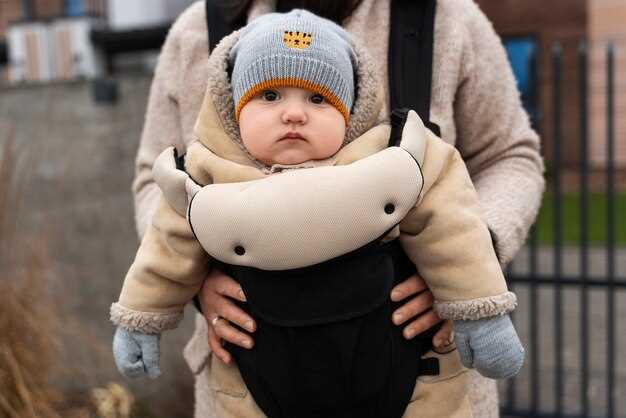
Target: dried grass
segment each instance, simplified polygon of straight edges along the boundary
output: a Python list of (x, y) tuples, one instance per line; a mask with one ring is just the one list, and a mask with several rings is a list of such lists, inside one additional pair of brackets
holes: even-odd
[(120, 385), (115, 383), (111, 383), (105, 388), (97, 388), (92, 391), (92, 395), (94, 403), (101, 418), (129, 418), (131, 414), (134, 398), (125, 388)]
[(23, 196), (18, 181), (15, 145), (11, 135), (0, 150), (0, 399), (0, 418), (90, 418), (98, 416), (102, 418), (130, 418), (133, 401), (132, 395), (122, 386), (111, 384), (107, 388), (88, 390), (83, 395), (70, 398), (59, 390), (53, 382), (65, 368), (57, 364), (61, 358), (61, 343), (58, 339), (62, 332), (64, 321), (47, 289), (50, 260), (46, 252), (46, 237), (41, 235), (33, 239), (19, 235), (17, 217)]
[(18, 192), (14, 145), (14, 141), (10, 138), (3, 146), (0, 161), (0, 294), (2, 298), (0, 305), (0, 394), (0, 416), (12, 418), (61, 418), (54, 407), (60, 396), (48, 384), (49, 374), (53, 364), (55, 347), (57, 343), (54, 339), (54, 314), (52, 305), (44, 303), (44, 254), (35, 248), (35, 244), (22, 240), (17, 232), (17, 216), (21, 196)]

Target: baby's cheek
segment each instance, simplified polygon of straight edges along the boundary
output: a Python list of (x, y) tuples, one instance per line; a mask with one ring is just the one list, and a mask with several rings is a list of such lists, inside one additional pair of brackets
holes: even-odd
[(339, 150), (343, 143), (345, 136), (346, 131), (345, 122), (342, 116), (340, 121), (335, 120), (327, 125), (327, 133), (326, 137), (327, 149), (333, 153)]
[(259, 132), (255, 130), (250, 131), (245, 129), (240, 129), (241, 136), (243, 145), (249, 153), (257, 159), (263, 160), (268, 152), (267, 147), (264, 140), (264, 136), (259, 134)]

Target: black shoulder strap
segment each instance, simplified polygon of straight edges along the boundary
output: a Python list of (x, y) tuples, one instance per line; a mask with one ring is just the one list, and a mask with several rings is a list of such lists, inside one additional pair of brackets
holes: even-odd
[(206, 10), (206, 18), (208, 31), (209, 47), (209, 54), (220, 41), (224, 37), (234, 31), (244, 26), (246, 22), (244, 18), (234, 22), (229, 21), (224, 14), (224, 10), (218, 5), (219, 1), (213, 0), (205, 0)]
[(391, 109), (404, 108), (414, 109), (427, 126), (439, 136), (441, 131), (438, 126), (430, 121), (430, 112), (435, 15), (436, 11), (436, 0), (391, 0), (390, 36), (389, 41), (389, 82)]

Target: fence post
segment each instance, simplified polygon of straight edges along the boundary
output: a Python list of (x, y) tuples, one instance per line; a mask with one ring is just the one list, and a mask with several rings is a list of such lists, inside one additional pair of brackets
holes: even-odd
[(580, 176), (579, 180), (580, 194), (580, 241), (579, 245), (580, 265), (580, 279), (581, 283), (580, 294), (580, 316), (581, 342), (580, 346), (581, 366), (581, 382), (580, 387), (581, 413), (583, 417), (589, 415), (589, 395), (588, 391), (589, 375), (589, 343), (588, 312), (589, 308), (588, 297), (589, 256), (588, 235), (589, 220), (588, 197), (588, 116), (588, 51), (586, 41), (581, 41), (578, 48), (578, 81), (580, 106), (579, 107), (579, 129), (580, 133), (579, 140), (579, 158)]
[(614, 232), (615, 220), (614, 149), (615, 132), (614, 115), (614, 46), (612, 42), (607, 45), (607, 75), (607, 90), (606, 94), (607, 100), (607, 160), (606, 164), (607, 210), (607, 279), (608, 283), (607, 290), (607, 418), (614, 418), (615, 414), (615, 348), (616, 344), (615, 335), (615, 248), (615, 236)]
[(560, 43), (556, 43), (552, 49), (553, 83), (553, 148), (553, 194), (554, 250), (554, 277), (555, 281), (554, 294), (554, 322), (555, 344), (554, 350), (555, 370), (554, 388), (556, 416), (560, 417), (562, 413), (563, 385), (563, 370), (562, 351), (563, 343), (562, 314), (561, 285), (560, 280), (562, 273), (562, 244), (561, 240), (562, 232), (561, 205), (561, 143), (562, 129), (561, 114), (562, 110), (561, 95), (561, 71), (562, 49)]

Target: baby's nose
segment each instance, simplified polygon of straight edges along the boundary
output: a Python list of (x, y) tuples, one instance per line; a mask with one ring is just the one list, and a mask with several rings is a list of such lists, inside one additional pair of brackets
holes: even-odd
[(286, 106), (285, 110), (283, 113), (283, 119), (282, 117), (284, 123), (305, 123), (307, 120), (307, 115), (304, 107), (298, 104), (291, 104)]

